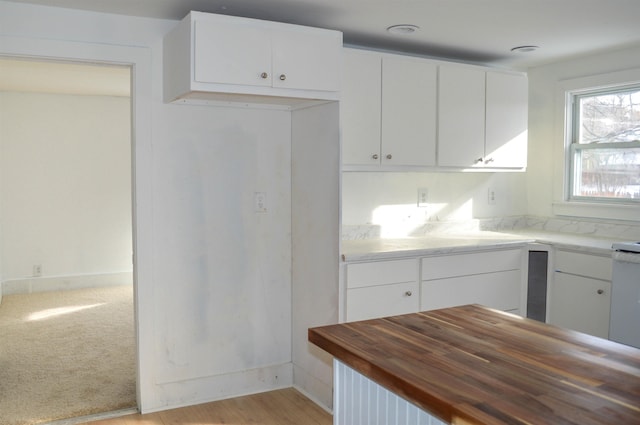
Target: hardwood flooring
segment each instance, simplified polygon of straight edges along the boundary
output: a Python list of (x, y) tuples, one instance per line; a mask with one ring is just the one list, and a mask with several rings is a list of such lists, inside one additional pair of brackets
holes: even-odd
[(112, 419), (89, 422), (90, 425), (215, 425), (221, 424), (238, 425), (332, 425), (332, 416), (293, 388), (279, 390), (192, 406), (148, 414), (133, 414)]

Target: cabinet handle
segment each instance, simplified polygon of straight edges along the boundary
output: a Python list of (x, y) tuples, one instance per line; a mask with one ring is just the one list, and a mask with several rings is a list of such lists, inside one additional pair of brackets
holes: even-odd
[(474, 163), (478, 164), (479, 163), (483, 162), (483, 158), (479, 158), (475, 160)]
[(373, 154), (372, 157), (373, 159), (377, 160), (379, 158), (378, 154)]
[(386, 159), (392, 159), (392, 155), (391, 154), (387, 154), (386, 157)]
[(260, 76), (262, 79), (266, 79), (268, 78), (268, 74), (266, 72), (262, 72), (260, 75)]
[(406, 291), (405, 294), (405, 296), (409, 297), (412, 296), (412, 292), (410, 291)]
[(279, 77), (279, 78), (281, 81), (285, 81), (286, 80), (286, 76), (285, 74), (281, 74)]
[(598, 289), (597, 292), (597, 294), (602, 295), (604, 292), (604, 290), (602, 289)]
[(489, 158), (483, 162), (486, 164), (489, 164), (493, 162), (494, 160), (493, 158)]

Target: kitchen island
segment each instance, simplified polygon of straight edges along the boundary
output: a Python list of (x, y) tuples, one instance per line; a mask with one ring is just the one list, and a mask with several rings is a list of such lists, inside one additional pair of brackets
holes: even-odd
[(640, 424), (640, 350), (620, 344), (476, 305), (468, 305), (418, 313), (320, 327), (309, 329), (309, 340), (334, 356), (334, 425), (410, 424), (576, 424), (584, 425), (607, 424)]

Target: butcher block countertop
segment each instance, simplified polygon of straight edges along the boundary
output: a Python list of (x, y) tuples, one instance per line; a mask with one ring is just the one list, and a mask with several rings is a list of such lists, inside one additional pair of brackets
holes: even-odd
[(524, 424), (551, 425), (640, 424), (640, 350), (620, 344), (476, 305), (467, 305), (412, 314), (319, 327), (309, 329), (309, 340), (355, 370), (442, 420), (452, 424)]

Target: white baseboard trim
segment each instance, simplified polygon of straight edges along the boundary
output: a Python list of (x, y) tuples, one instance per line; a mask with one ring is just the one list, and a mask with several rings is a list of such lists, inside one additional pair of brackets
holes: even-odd
[(311, 374), (306, 370), (300, 366), (294, 363), (293, 367), (294, 381), (294, 387), (308, 398), (328, 412), (333, 414), (333, 391), (332, 376), (329, 377), (330, 382), (328, 383)]
[(43, 277), (38, 277), (8, 280), (2, 283), (2, 295), (21, 294), (40, 292), (69, 290), (96, 287), (133, 284), (133, 272), (117, 272), (115, 273), (109, 273), (67, 276)]
[(154, 394), (147, 394), (145, 399), (139, 401), (143, 414), (210, 402), (286, 388), (292, 387), (293, 383), (292, 363), (284, 363), (277, 365), (267, 366), (241, 371), (212, 376), (181, 380), (173, 382), (157, 383), (154, 387)]
[(138, 408), (130, 408), (115, 411), (107, 412), (72, 418), (58, 420), (41, 424), (42, 425), (74, 425), (85, 424), (91, 422), (102, 420), (112, 419), (124, 416), (138, 413)]

